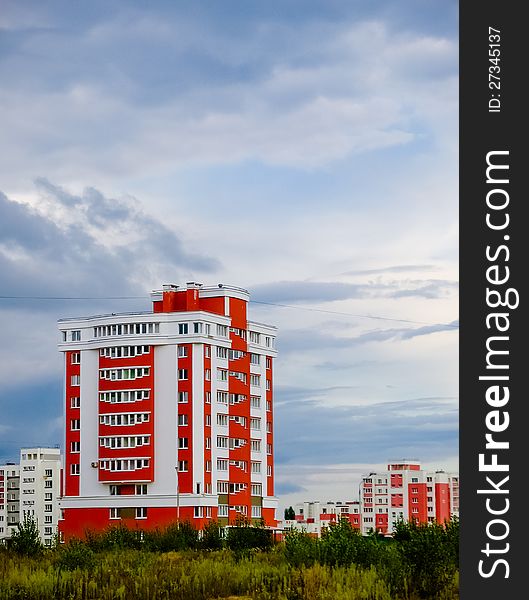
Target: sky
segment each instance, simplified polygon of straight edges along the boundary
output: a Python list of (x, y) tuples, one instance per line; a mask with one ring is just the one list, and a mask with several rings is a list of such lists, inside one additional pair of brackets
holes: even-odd
[(87, 3), (2, 0), (0, 15), (0, 307), (0, 462), (16, 459), (20, 446), (62, 444), (62, 358), (57, 350), (57, 318), (150, 309), (149, 292), (165, 283), (226, 283), (251, 291), (250, 319), (278, 326), (275, 396), (276, 491), (281, 509), (297, 502), (357, 499), (360, 476), (399, 458), (415, 458), (431, 469), (458, 470), (458, 4), (450, 0), (342, 0), (194, 2), (93, 0)]

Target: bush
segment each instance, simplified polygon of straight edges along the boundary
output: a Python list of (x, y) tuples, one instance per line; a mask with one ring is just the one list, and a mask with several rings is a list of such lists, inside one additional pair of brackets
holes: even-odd
[(200, 547), (207, 550), (220, 550), (223, 546), (223, 539), (221, 533), (221, 528), (218, 522), (208, 522), (204, 527), (200, 541)]
[(290, 565), (297, 567), (310, 566), (319, 560), (319, 553), (320, 545), (319, 540), (311, 536), (304, 531), (292, 529), (285, 534), (284, 550), (285, 558)]
[(74, 570), (78, 568), (84, 570), (91, 570), (95, 563), (95, 556), (93, 550), (85, 543), (76, 539), (72, 539), (66, 544), (58, 548), (55, 563), (60, 569), (64, 569), (70, 571)]
[(270, 549), (274, 546), (273, 532), (263, 526), (253, 526), (247, 521), (241, 519), (233, 526), (228, 528), (226, 536), (226, 546), (230, 549), (238, 553), (253, 549), (257, 549), (265, 551)]
[(15, 552), (20, 555), (33, 556), (40, 554), (43, 550), (43, 546), (41, 541), (37, 523), (32, 517), (26, 516), (25, 515), (23, 523), (18, 523), (16, 532), (14, 531), (9, 542), (9, 547)]
[(397, 525), (394, 537), (399, 551), (410, 572), (410, 577), (416, 591), (424, 598), (432, 597), (453, 582), (458, 566), (458, 551), (459, 525), (457, 520), (453, 520), (445, 526), (438, 523), (424, 524), (405, 523), (401, 522)]

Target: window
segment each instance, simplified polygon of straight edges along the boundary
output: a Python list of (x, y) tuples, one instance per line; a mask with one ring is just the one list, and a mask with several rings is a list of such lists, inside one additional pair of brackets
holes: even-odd
[(217, 448), (227, 448), (228, 446), (228, 437), (224, 436), (217, 436)]
[(45, 481), (45, 485), (44, 487), (48, 489), (53, 487), (53, 481), (51, 480), (47, 480)]
[(201, 334), (202, 332), (203, 327), (201, 322), (194, 322), (193, 325), (193, 332), (196, 334)]
[(209, 345), (205, 345), (204, 348), (204, 357), (206, 358), (210, 358), (211, 356), (211, 348)]
[(73, 475), (79, 475), (80, 473), (80, 465), (78, 464), (71, 464), (70, 467), (70, 474)]
[(188, 449), (188, 438), (184, 437), (180, 438), (178, 438), (178, 448), (181, 449)]
[(189, 393), (186, 391), (181, 391), (179, 392), (178, 393), (178, 403), (188, 403), (188, 399)]
[(187, 380), (188, 378), (188, 370), (186, 369), (179, 369), (178, 372), (178, 380)]
[(272, 444), (267, 444), (267, 455), (271, 455), (272, 453)]
[(271, 401), (267, 401), (266, 404), (266, 410), (270, 412), (272, 409), (272, 405)]
[(209, 336), (211, 336), (211, 324), (207, 323), (205, 325), (205, 334)]
[(188, 470), (188, 461), (186, 460), (180, 460), (182, 461), (178, 461), (178, 472), (187, 472)]
[(217, 394), (217, 402), (220, 403), (224, 404), (228, 404), (228, 393), (224, 391), (218, 391)]
[(251, 408), (255, 408), (259, 409), (261, 405), (261, 398), (258, 396), (251, 396), (250, 399), (250, 404)]
[(261, 516), (261, 506), (252, 506), (251, 509), (251, 514), (252, 518), (260, 518)]
[(179, 323), (178, 326), (178, 332), (180, 335), (184, 335), (188, 334), (189, 330), (189, 324), (187, 323)]
[(178, 345), (178, 349), (177, 353), (179, 358), (184, 358), (188, 356), (188, 350), (187, 346), (184, 346), (180, 345), (179, 347)]
[(261, 440), (256, 439), (252, 439), (250, 443), (251, 443), (251, 451), (258, 452), (262, 451), (261, 450)]
[[(205, 471), (207, 472), (211, 472), (211, 462), (210, 460), (206, 460), (205, 463)], [(206, 489), (206, 493), (208, 493), (207, 491)], [(207, 489), (207, 484), (206, 487)]]
[(227, 494), (229, 489), (229, 482), (227, 481), (217, 481), (217, 493), (220, 494)]
[(45, 472), (45, 477), (52, 477), (53, 473), (52, 469), (46, 469)]
[(211, 426), (211, 416), (210, 414), (206, 414), (205, 417), (205, 426)]
[(44, 528), (44, 535), (52, 535), (52, 527), (48, 527), (50, 526)]
[(187, 426), (188, 424), (188, 415), (186, 414), (179, 414), (178, 417), (178, 425), (181, 426)]
[(261, 428), (261, 419), (259, 418), (254, 417), (250, 418), (250, 428), (254, 430), (260, 430)]
[(46, 492), (45, 495), (45, 501), (52, 501), (52, 496), (54, 495), (50, 492)]
[(72, 330), (71, 333), (71, 341), (81, 341), (81, 331), (79, 330)]
[(271, 390), (271, 381), (270, 379), (266, 379), (266, 390), (269, 391)]
[(203, 516), (203, 507), (199, 506), (195, 506), (194, 509), (194, 517), (197, 518), (202, 518)]
[(217, 368), (217, 379), (220, 381), (227, 381), (228, 377), (228, 371), (225, 369), (223, 369)]
[(272, 424), (269, 420), (266, 425), (266, 429), (267, 433), (272, 433)]
[(72, 431), (76, 431), (80, 430), (80, 419), (72, 419), (71, 422), (71, 427), (70, 427)]
[(260, 375), (254, 374), (250, 374), (250, 385), (255, 386), (260, 386)]
[(217, 424), (223, 426), (227, 426), (228, 424), (228, 414), (220, 413), (218, 413), (217, 416)]
[(72, 365), (76, 365), (80, 364), (80, 354), (79, 352), (75, 352), (71, 354), (71, 363)]
[(259, 484), (252, 483), (251, 486), (251, 495), (254, 496), (262, 496), (262, 484), (258, 483)]
[(206, 382), (211, 380), (211, 370), (209, 369), (205, 369), (205, 373), (204, 374)]
[(45, 504), (44, 507), (44, 512), (53, 512), (53, 505), (51, 504)]
[(228, 337), (228, 326), (224, 325), (221, 325), (217, 324), (217, 335), (221, 337)]
[(272, 467), (273, 466), (269, 465), (267, 467), (267, 476), (272, 476)]
[(236, 378), (245, 384), (246, 384), (247, 377), (245, 373), (234, 371), (230, 371), (229, 374), (231, 377), (235, 377)]
[(147, 517), (147, 508), (145, 507), (137, 507), (135, 510), (135, 518), (138, 519), (146, 519)]
[(207, 404), (211, 404), (211, 391), (206, 391), (205, 394), (205, 403)]
[(138, 495), (146, 495), (148, 489), (147, 484), (137, 484), (135, 487), (135, 494)]
[(228, 513), (229, 509), (228, 505), (220, 504), (218, 506), (218, 511), (217, 513), (218, 517), (228, 517)]
[(110, 508), (110, 519), (120, 519), (120, 508)]
[(73, 408), (80, 408), (80, 397), (71, 397), (70, 400), (70, 407)]
[(252, 461), (251, 464), (251, 473), (258, 474), (262, 473), (261, 472), (261, 462), (256, 461)]
[(80, 386), (80, 375), (72, 375), (71, 378), (71, 385), (74, 386)]
[(250, 364), (255, 365), (259, 365), (260, 363), (260, 354), (250, 353)]
[(267, 336), (265, 336), (265, 346), (267, 347), (271, 347), (272, 345), (272, 338)]
[(417, 477), (413, 477), (411, 480), (412, 483), (418, 483), (419, 479)]
[(266, 369), (271, 369), (272, 365), (272, 359), (270, 357), (266, 357)]
[(227, 471), (228, 469), (228, 459), (217, 459), (217, 470), (222, 471)]
[(216, 354), (217, 358), (226, 359), (228, 355), (228, 349), (224, 347), (217, 346), (216, 349)]
[(249, 341), (253, 343), (259, 344), (260, 342), (260, 334), (256, 332), (252, 331), (250, 331), (249, 334)]
[(52, 523), (52, 516), (50, 515), (46, 515), (45, 518), (45, 524), (49, 524)]

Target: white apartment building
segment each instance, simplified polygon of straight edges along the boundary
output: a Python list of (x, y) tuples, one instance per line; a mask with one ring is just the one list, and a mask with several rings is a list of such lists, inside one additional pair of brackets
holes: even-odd
[(58, 501), (60, 495), (61, 469), (61, 458), (59, 448), (23, 448), (20, 452), (20, 462), (17, 466), (13, 464), (0, 467), (0, 540), (9, 538), (17, 528), (18, 523), (23, 522), (26, 516), (32, 517), (37, 522), (42, 542), (46, 545), (51, 545), (56, 534), (60, 511)]

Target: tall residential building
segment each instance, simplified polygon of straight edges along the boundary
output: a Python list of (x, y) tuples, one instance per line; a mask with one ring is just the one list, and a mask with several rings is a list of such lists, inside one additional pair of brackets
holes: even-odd
[(389, 464), (387, 471), (370, 473), (363, 477), (360, 487), (360, 499), (362, 518), (361, 532), (365, 534), (374, 529), (382, 533), (392, 533), (397, 522), (401, 520), (419, 523), (437, 522), (442, 523), (459, 514), (459, 477), (457, 473), (447, 473), (443, 471), (430, 472), (422, 470), (419, 462), (404, 460)]
[(18, 523), (23, 522), (26, 516), (31, 517), (37, 524), (42, 542), (46, 545), (51, 545), (57, 532), (59, 513), (58, 501), (60, 494), (61, 472), (61, 457), (59, 448), (42, 448), (22, 448), (20, 452), (20, 464), (10, 464), (0, 467), (0, 539), (9, 538), (17, 527)]
[(248, 320), (249, 293), (241, 288), (223, 285), (208, 287), (190, 281), (184, 288), (169, 284), (151, 294), (153, 311), (94, 316), (59, 320), (60, 337), (59, 348), (65, 356), (65, 459), (61, 530), (65, 538), (83, 535), (86, 529), (101, 529), (120, 521), (130, 527), (152, 528), (185, 519), (200, 527), (213, 518), (224, 524), (234, 523), (239, 517), (264, 521), (267, 526), (275, 527), (277, 500), (274, 496), (273, 431), (273, 393), (272, 388), (275, 327)]

